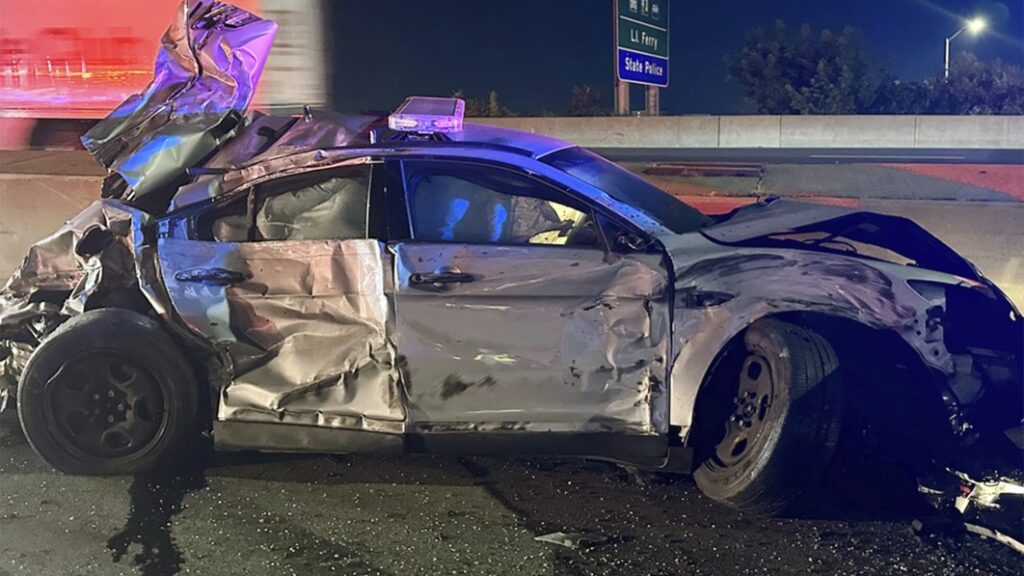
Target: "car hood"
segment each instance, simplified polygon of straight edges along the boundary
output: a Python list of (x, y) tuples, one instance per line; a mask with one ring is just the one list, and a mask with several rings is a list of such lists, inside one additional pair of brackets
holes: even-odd
[[(833, 241), (816, 243), (791, 239), (793, 235), (814, 234), (854, 246), (868, 246), (895, 254), (919, 267), (978, 281), (984, 280), (973, 264), (916, 223), (906, 218), (835, 206), (770, 198), (758, 203), (740, 208), (724, 216), (715, 224), (701, 230), (701, 234), (716, 243), (735, 246), (781, 247), (813, 251), (836, 252), (827, 245), (837, 245)], [(843, 250), (841, 254), (853, 256), (862, 255)]]
[(186, 175), (188, 169), (198, 164), (231, 135), (251, 102), (277, 30), (276, 24), (233, 6), (211, 0), (185, 0), (179, 7), (163, 38), (156, 60), (153, 79), (143, 92), (130, 97), (82, 137), (83, 146), (110, 172), (103, 186), (103, 196), (132, 202), (145, 209), (162, 210), (174, 188)]

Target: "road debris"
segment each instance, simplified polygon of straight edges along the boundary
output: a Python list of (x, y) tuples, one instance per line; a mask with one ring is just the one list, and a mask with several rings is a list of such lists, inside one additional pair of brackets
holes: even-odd
[(593, 533), (580, 532), (576, 533), (554, 532), (534, 537), (536, 541), (549, 543), (569, 548), (575, 550), (585, 550), (612, 543), (608, 537)]
[(941, 515), (937, 517), (914, 521), (913, 528), (919, 535), (949, 535), (971, 533), (999, 542), (1024, 555), (1024, 481), (1004, 476), (992, 476), (979, 481), (964, 472), (947, 469), (948, 475), (919, 483), (919, 491), (930, 499)]

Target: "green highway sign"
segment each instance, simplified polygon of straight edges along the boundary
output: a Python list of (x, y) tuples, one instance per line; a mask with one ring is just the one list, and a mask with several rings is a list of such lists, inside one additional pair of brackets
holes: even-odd
[(618, 0), (618, 47), (657, 56), (668, 57), (668, 2), (664, 0)]
[(669, 0), (616, 0), (617, 72), (620, 81), (663, 87), (668, 86), (669, 42)]

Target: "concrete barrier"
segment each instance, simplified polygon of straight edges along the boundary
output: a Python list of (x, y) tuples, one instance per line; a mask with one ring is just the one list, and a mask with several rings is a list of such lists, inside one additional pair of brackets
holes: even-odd
[(1024, 116), (916, 116), (915, 146), (924, 148), (933, 147), (968, 148), (1024, 148)]
[(911, 116), (782, 116), (781, 121), (780, 147), (788, 148), (913, 148), (915, 144), (915, 117)]
[(724, 148), (778, 148), (781, 144), (781, 136), (782, 116), (724, 116), (720, 118), (719, 133), (719, 147)]
[(719, 118), (710, 116), (685, 116), (681, 117), (617, 117), (583, 118), (552, 117), (538, 118), (479, 118), (472, 121), (558, 137), (585, 147), (640, 148), (718, 148), (719, 128)]
[(1024, 116), (720, 116), (552, 118), (478, 118), (471, 121), (553, 136), (587, 147), (608, 148), (945, 148), (1024, 149)]

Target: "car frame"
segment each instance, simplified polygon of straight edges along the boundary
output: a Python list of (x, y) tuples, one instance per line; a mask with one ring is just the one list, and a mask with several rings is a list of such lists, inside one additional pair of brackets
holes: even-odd
[[(712, 220), (594, 154), (553, 138), (468, 123), (453, 132), (393, 130), (386, 117), (337, 115), (308, 109), (300, 116), (243, 115), (249, 98), (243, 95), (210, 117), (170, 116), (160, 126), (125, 132), (125, 117), (154, 118), (144, 107), (110, 117), (83, 137), (87, 147), (111, 170), (102, 198), (34, 249), (0, 295), (0, 375), (6, 376), (5, 398), (16, 380), (18, 409), (28, 440), (41, 455), (61, 470), (84, 473), (134, 473), (192, 456), (205, 432), (219, 449), (383, 453), (544, 454), (598, 458), (657, 469), (695, 472), (702, 490), (722, 502), (758, 512), (779, 512), (826, 467), (843, 428), (898, 430), (901, 445), (926, 448), (927, 459), (953, 457), (962, 447), (1020, 426), (1022, 319), (1011, 302), (964, 258), (909, 220), (857, 210), (769, 199)], [(342, 218), (353, 217), (349, 197), (321, 188), (336, 181), (366, 202), (362, 237), (324, 237), (313, 221), (267, 215), (271, 201), (322, 193)], [(167, 131), (196, 135), (187, 154), (152, 153)], [(161, 87), (159, 74), (147, 93), (182, 104), (190, 94)], [(455, 180), (495, 193), (483, 205), (455, 188)], [(484, 224), (464, 238), (453, 232), (469, 210)], [(447, 201), (416, 205), (421, 186), (446, 181), (428, 198)], [(203, 2), (196, 11), (222, 25), (218, 3)], [(243, 24), (273, 33), (263, 19), (242, 15)], [(531, 234), (504, 241), (519, 222)], [(550, 214), (576, 214), (567, 228)], [(468, 206), (453, 225), (451, 206)]]

